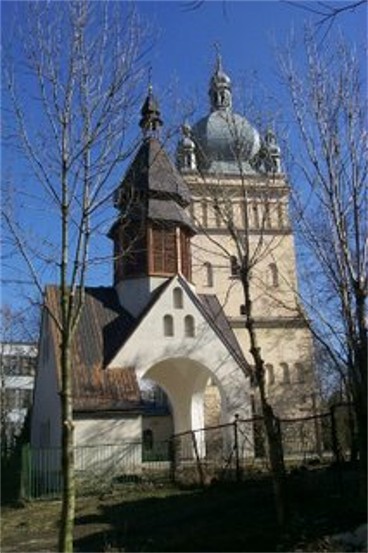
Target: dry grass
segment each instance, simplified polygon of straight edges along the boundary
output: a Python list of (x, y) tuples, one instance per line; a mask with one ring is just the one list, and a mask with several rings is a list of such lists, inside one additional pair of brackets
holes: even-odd
[[(87, 552), (150, 551), (317, 551), (333, 551), (337, 549), (330, 537), (334, 534), (354, 528), (366, 520), (365, 506), (359, 507), (356, 493), (351, 486), (344, 485), (345, 494), (335, 493), (335, 475), (319, 473), (301, 474), (290, 480), (290, 520), (286, 532), (282, 533), (276, 527), (271, 488), (269, 479), (252, 480), (239, 484), (216, 484), (205, 489), (180, 490), (172, 487), (132, 486), (122, 485), (111, 493), (80, 498), (77, 503), (75, 534), (75, 551)], [(60, 501), (36, 501), (17, 507), (5, 507), (2, 512), (2, 553), (16, 552), (57, 551), (57, 542)]]

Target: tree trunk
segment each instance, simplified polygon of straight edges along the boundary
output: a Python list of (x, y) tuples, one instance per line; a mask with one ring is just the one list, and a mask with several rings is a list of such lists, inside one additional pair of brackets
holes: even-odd
[(61, 349), (62, 373), (63, 385), (61, 395), (62, 427), (62, 463), (63, 483), (62, 506), (59, 540), (59, 551), (65, 553), (69, 553), (73, 551), (73, 536), (75, 509), (75, 485), (74, 462), (74, 432), (73, 413), (72, 396), (70, 350), (71, 349), (69, 336), (67, 335)]
[(243, 264), (242, 275), (242, 282), (244, 293), (246, 312), (246, 326), (248, 333), (251, 347), (250, 352), (254, 360), (255, 374), (260, 396), (261, 406), (266, 432), (268, 447), (268, 453), (271, 469), (273, 484), (275, 504), (278, 522), (280, 527), (284, 527), (287, 519), (287, 500), (285, 471), (283, 453), (282, 438), (278, 419), (274, 415), (273, 410), (266, 397), (264, 377), (264, 362), (257, 343), (257, 339), (252, 314), (252, 303), (250, 297), (249, 277), (246, 269)]
[(287, 519), (287, 496), (284, 461), (283, 455), (282, 438), (280, 426), (278, 419), (274, 415), (272, 408), (267, 402), (267, 400), (261, 400), (262, 406), (262, 411), (266, 430), (271, 468), (273, 484), (275, 504), (279, 527), (284, 527)]
[(357, 390), (354, 402), (354, 405), (357, 419), (358, 441), (359, 456), (360, 478), (360, 484), (359, 488), (362, 499), (366, 502), (367, 494), (367, 403), (366, 390), (361, 387)]

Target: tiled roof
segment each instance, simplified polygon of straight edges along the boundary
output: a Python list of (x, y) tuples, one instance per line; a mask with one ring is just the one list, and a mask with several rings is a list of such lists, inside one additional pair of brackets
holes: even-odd
[[(75, 411), (94, 410), (129, 409), (136, 408), (140, 403), (140, 392), (133, 367), (106, 369), (108, 363), (127, 338), (135, 322), (134, 318), (120, 306), (116, 292), (113, 288), (101, 287), (96, 288), (86, 287), (85, 292), (85, 302), (72, 344), (72, 360), (74, 407)], [(60, 316), (60, 295), (58, 286), (47, 286), (45, 302), (48, 308), (58, 317)], [(60, 334), (55, 323), (50, 316), (51, 326), (51, 333), (55, 352), (59, 352)]]

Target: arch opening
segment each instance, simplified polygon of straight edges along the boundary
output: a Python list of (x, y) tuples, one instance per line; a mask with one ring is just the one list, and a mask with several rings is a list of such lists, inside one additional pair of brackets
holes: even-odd
[(233, 414), (227, 412), (227, 403), (223, 388), (215, 374), (202, 364), (186, 358), (171, 358), (160, 362), (148, 369), (141, 378), (142, 382), (148, 380), (152, 382), (164, 392), (167, 397), (171, 420), (171, 433), (169, 424), (164, 439), (169, 440), (173, 434), (186, 434), (181, 440), (182, 454), (183, 458), (193, 459), (196, 454), (203, 458), (215, 452), (222, 455), (227, 440), (224, 434), (230, 429), (220, 429), (207, 432), (203, 429), (208, 426), (214, 426), (233, 421)]

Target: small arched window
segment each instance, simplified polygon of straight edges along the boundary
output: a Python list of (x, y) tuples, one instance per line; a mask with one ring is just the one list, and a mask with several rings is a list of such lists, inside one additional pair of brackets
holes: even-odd
[(282, 367), (283, 380), (283, 384), (290, 384), (290, 374), (289, 367), (287, 363), (280, 363), (281, 369)]
[(164, 336), (174, 336), (174, 324), (173, 317), (170, 315), (165, 315), (163, 318), (163, 324)]
[(184, 329), (185, 337), (194, 337), (195, 335), (195, 324), (194, 317), (191, 315), (186, 315), (184, 319)]
[(266, 364), (265, 366), (267, 373), (267, 377), (268, 385), (272, 385), (275, 383), (274, 368), (272, 364)]
[(295, 365), (297, 377), (298, 382), (300, 383), (304, 383), (305, 381), (305, 371), (304, 367), (302, 363), (296, 363)]
[(204, 263), (205, 271), (206, 286), (211, 287), (213, 287), (213, 267), (211, 263), (207, 262)]
[(177, 287), (173, 289), (173, 302), (174, 308), (178, 309), (182, 309), (183, 307), (183, 293), (181, 288)]
[(276, 263), (270, 263), (269, 266), (270, 282), (271, 286), (276, 287), (280, 286), (279, 285), (279, 280), (278, 271)]

